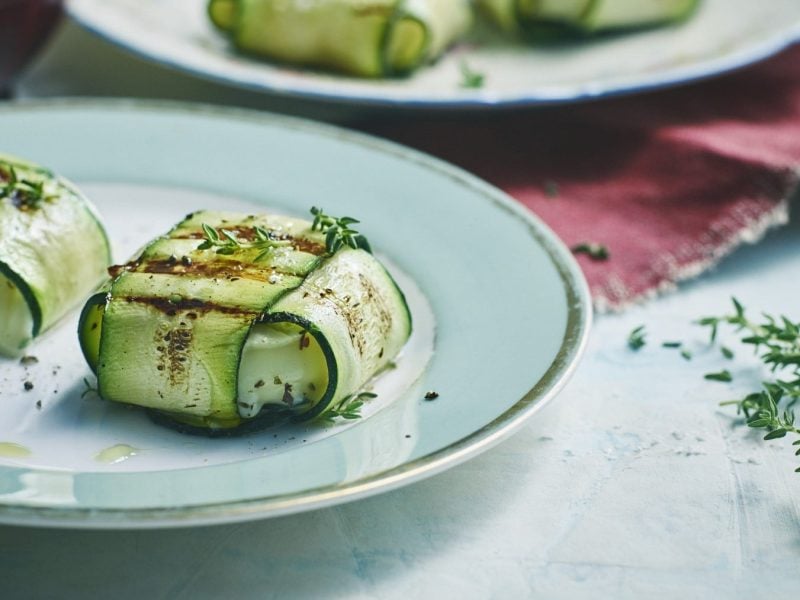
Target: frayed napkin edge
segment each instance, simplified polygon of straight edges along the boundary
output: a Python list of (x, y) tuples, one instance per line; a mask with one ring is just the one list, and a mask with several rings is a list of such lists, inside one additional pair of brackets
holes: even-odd
[[(759, 242), (771, 230), (789, 223), (790, 209), (793, 199), (800, 199), (800, 167), (792, 170), (789, 175), (788, 188), (773, 208), (745, 222), (725, 241), (712, 249), (710, 255), (681, 265), (670, 272), (667, 276), (653, 274), (664, 279), (654, 286), (638, 294), (628, 294), (626, 286), (620, 281), (611, 280), (603, 286), (591, 289), (595, 313), (599, 314), (610, 313), (620, 313), (634, 306), (643, 304), (658, 297), (677, 290), (680, 283), (697, 277), (716, 267), (720, 262), (740, 247), (746, 244), (752, 245)], [(664, 258), (675, 260), (675, 256), (669, 255)], [(612, 297), (608, 292), (616, 290)]]

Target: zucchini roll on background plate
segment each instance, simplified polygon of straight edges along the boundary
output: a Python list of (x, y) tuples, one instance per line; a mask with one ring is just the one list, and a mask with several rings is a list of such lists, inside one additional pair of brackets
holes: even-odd
[(647, 27), (685, 19), (697, 6), (700, 0), (477, 0), (477, 4), (484, 14), (503, 28), (512, 31), (543, 27), (565, 28), (581, 32), (590, 32)]
[[(372, 107), (403, 110), (493, 108), (583, 101), (610, 95), (634, 93), (683, 83), (718, 74), (762, 60), (785, 48), (800, 37), (800, 3), (797, 0), (771, 0), (768, 10), (752, 0), (603, 0), (592, 4), (596, 8), (590, 14), (587, 0), (476, 0), (476, 25), (462, 37), (452, 33), (460, 29), (461, 18), (470, 19), (469, 9), (459, 0), (440, 0), (436, 6), (449, 15), (446, 25), (425, 25), (443, 44), (460, 38), (457, 47), (445, 52), (433, 64), (414, 70), (412, 76), (374, 80), (385, 73), (382, 58), (384, 45), (376, 36), (340, 34), (345, 31), (342, 19), (325, 18), (326, 30), (337, 32), (332, 41), (342, 40), (343, 46), (334, 50), (316, 48), (320, 21), (313, 18), (313, 10), (350, 4), (341, 0), (273, 0), (270, 5), (286, 7), (281, 19), (293, 23), (290, 43), (281, 51), (289, 26), (261, 39), (251, 31), (241, 38), (236, 7), (245, 6), (251, 11), (266, 0), (71, 0), (66, 7), (74, 21), (101, 38), (161, 66), (244, 90), (267, 95), (265, 99), (280, 112), (315, 114), (331, 121), (348, 122)], [(105, 50), (103, 42), (68, 28), (63, 42), (49, 55), (38, 72), (57, 71), (69, 77), (74, 93), (91, 93), (91, 85), (79, 81), (100, 81), (117, 95), (128, 95), (130, 86), (111, 75), (122, 65), (130, 67), (131, 76), (159, 87), (167, 97), (203, 97), (220, 104), (262, 105), (255, 96), (241, 96), (234, 92), (185, 77), (174, 77), (169, 71), (149, 68)], [(586, 35), (584, 32), (672, 23), (684, 10), (698, 9), (673, 26), (638, 29), (634, 35)], [(99, 56), (91, 65), (79, 65), (69, 48), (75, 45)], [(37, 69), (23, 83), (28, 95), (40, 95), (47, 91), (37, 80)], [(372, 76), (365, 78), (336, 76), (337, 68), (347, 73), (367, 71)], [(253, 34), (267, 46), (263, 51), (249, 46)], [(332, 72), (302, 69), (294, 65), (327, 66)], [(564, 43), (520, 43), (519, 37), (548, 42), (554, 38)], [(380, 5), (376, 0), (352, 2), (352, 6)], [(375, 14), (380, 23), (369, 32), (389, 25)], [(395, 71), (408, 63), (398, 56)], [(384, 2), (383, 6), (400, 7), (396, 1)], [(405, 28), (418, 31), (420, 26), (409, 23)], [(251, 58), (262, 54), (273, 61)], [(473, 72), (484, 76), (480, 79), (467, 76)], [(491, 21), (498, 21), (506, 27), (494, 27)], [(307, 15), (308, 25), (298, 25)], [(304, 16), (297, 8), (309, 8)]]
[(403, 294), (383, 266), (371, 254), (365, 239), (352, 229), (355, 219), (333, 219), (315, 209), (315, 223), (292, 218), (205, 211), (192, 213), (165, 236), (153, 240), (132, 262), (115, 268), (113, 282), (87, 302), (78, 327), (83, 352), (98, 378), (98, 393), (105, 399), (148, 407), (184, 430), (210, 433), (253, 429), (285, 420), (350, 415), (370, 393), (362, 388), (396, 357), (411, 333), (411, 319)]
[(92, 205), (72, 184), (40, 166), (5, 155), (0, 155), (0, 354), (19, 355), (33, 339), (55, 323), (97, 286), (102, 279), (111, 260), (109, 246), (104, 229)]
[(471, 6), (468, 0), (298, 0), (209, 0), (208, 11), (212, 22), (229, 36), (239, 50), (286, 63), (326, 68), (360, 77), (381, 77), (406, 74), (438, 57), (467, 31), (472, 21)]

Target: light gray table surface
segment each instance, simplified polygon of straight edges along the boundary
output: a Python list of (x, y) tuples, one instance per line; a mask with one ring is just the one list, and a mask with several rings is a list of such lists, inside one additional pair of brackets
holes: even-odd
[[(800, 580), (796, 566), (800, 550), (800, 475), (792, 472), (799, 463), (786, 440), (764, 442), (718, 403), (757, 388), (761, 372), (745, 350), (727, 362), (692, 321), (702, 315), (727, 311), (731, 294), (751, 308), (800, 317), (800, 218), (771, 234), (757, 245), (740, 249), (713, 271), (677, 291), (620, 315), (598, 317), (584, 361), (559, 398), (512, 438), (472, 461), (432, 478), (380, 496), (314, 512), (252, 523), (187, 529), (125, 532), (75, 531), (0, 527), (0, 598), (524, 598), (755, 598), (795, 594)], [(150, 96), (200, 100), (297, 112), (298, 106), (198, 81), (133, 59), (71, 26), (65, 26), (19, 87), (21, 96), (84, 95)], [(633, 354), (624, 343), (629, 330), (646, 323), (649, 344)], [(689, 362), (659, 344), (665, 340), (682, 339), (695, 355)], [(736, 376), (733, 384), (705, 381), (702, 374), (728, 367)], [(298, 107), (321, 117), (346, 118), (321, 108)]]

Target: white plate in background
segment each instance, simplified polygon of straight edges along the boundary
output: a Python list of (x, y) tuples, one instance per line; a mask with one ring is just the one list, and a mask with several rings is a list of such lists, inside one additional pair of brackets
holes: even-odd
[[(213, 29), (206, 17), (204, 0), (69, 0), (69, 14), (83, 26), (106, 39), (142, 57), (173, 68), (225, 84), (271, 94), (294, 96), (323, 101), (414, 108), (470, 108), (532, 105), (569, 102), (671, 86), (726, 72), (768, 58), (800, 38), (800, 3), (796, 0), (703, 0), (697, 13), (684, 24), (621, 35), (591, 39), (547, 48), (507, 42), (480, 32), (445, 56), (442, 60), (406, 79), (371, 81), (284, 67), (235, 54), (223, 36)], [(485, 75), (485, 85), (480, 89), (462, 89), (461, 61)]]

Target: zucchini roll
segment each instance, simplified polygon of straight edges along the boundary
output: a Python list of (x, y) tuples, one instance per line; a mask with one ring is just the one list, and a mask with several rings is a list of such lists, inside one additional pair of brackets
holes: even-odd
[(209, 0), (208, 13), (213, 23), (228, 35), (239, 50), (290, 64), (325, 68), (360, 77), (382, 77), (407, 74), (425, 63), (436, 59), (469, 28), (472, 18), (471, 0)]
[(94, 209), (85, 197), (70, 183), (42, 167), (16, 158), (0, 154), (0, 354), (12, 356), (20, 354), (33, 339), (56, 322), (100, 283), (111, 260), (107, 237)]
[(165, 236), (152, 241), (132, 262), (112, 269), (113, 278), (105, 290), (87, 301), (78, 327), (83, 354), (98, 377), (98, 392), (104, 399), (154, 408), (158, 417), (182, 424), (179, 428), (209, 433), (255, 428), (286, 419), (307, 420), (330, 412), (351, 398), (398, 354), (410, 334), (411, 322), (404, 296), (382, 265), (371, 254), (365, 240), (349, 229), (352, 219), (307, 221), (284, 217), (201, 211), (188, 216)]
[(681, 20), (689, 16), (700, 0), (476, 0), (478, 6), (484, 14), (502, 28), (511, 31), (529, 31), (536, 28), (565, 29), (588, 33), (610, 30), (647, 27)]

